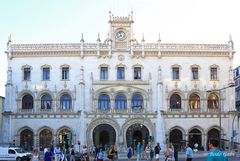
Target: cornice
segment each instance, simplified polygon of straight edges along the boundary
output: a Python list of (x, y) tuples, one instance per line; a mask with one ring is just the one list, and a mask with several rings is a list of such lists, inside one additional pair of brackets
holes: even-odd
[[(158, 57), (161, 51), (161, 57), (183, 57), (187, 56), (206, 57), (229, 57), (231, 52), (233, 52), (228, 44), (173, 44), (145, 43), (143, 44), (134, 44), (131, 48), (118, 49), (114, 49), (116, 48), (111, 49), (111, 53), (118, 52), (126, 52), (133, 53), (132, 57), (139, 58), (152, 56), (154, 57)], [(82, 57), (89, 56), (95, 56), (99, 58), (112, 58), (109, 55), (109, 45), (104, 43), (96, 44), (98, 43), (86, 43), (82, 44), (78, 43), (68, 43), (64, 44), (11, 44), (11, 49), (5, 53), (11, 54), (12, 58), (17, 57), (69, 57), (73, 56), (76, 57), (83, 55)], [(144, 55), (141, 53), (144, 52)]]

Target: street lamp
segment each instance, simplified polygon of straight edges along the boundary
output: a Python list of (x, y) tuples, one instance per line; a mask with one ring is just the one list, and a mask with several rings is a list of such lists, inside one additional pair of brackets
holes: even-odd
[(221, 105), (221, 91), (222, 91), (228, 88), (233, 87), (236, 85), (234, 84), (236, 83), (232, 82), (228, 84), (228, 86), (218, 89), (207, 90), (207, 92), (217, 92), (219, 95), (219, 108), (218, 106), (219, 112), (218, 110), (219, 114), (219, 128), (220, 126), (219, 133), (219, 148), (222, 149), (221, 139), (222, 135), (222, 123), (221, 118), (222, 120), (221, 116), (222, 112)]
[[(230, 145), (231, 150), (233, 150), (234, 146), (234, 137), (239, 134), (236, 133), (236, 130), (234, 130), (234, 122), (237, 116), (238, 118), (240, 114), (240, 111), (236, 110), (237, 111), (231, 111), (235, 114), (232, 121), (232, 133)], [(239, 126), (238, 127), (239, 129)]]

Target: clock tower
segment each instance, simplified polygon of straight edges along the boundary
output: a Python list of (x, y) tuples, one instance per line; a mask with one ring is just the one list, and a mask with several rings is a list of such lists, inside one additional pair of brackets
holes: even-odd
[(109, 12), (109, 23), (110, 27), (109, 32), (109, 37), (112, 41), (113, 42), (112, 44), (113, 48), (118, 49), (126, 49), (130, 48), (130, 42), (133, 38), (132, 28), (133, 20), (133, 12), (131, 12), (131, 14), (126, 17), (121, 17), (115, 16)]

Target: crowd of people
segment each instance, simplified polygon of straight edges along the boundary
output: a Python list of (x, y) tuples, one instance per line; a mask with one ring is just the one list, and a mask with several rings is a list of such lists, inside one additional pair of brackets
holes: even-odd
[[(139, 161), (143, 159), (149, 161), (159, 161), (160, 155), (165, 155), (160, 158), (164, 157), (166, 161), (178, 161), (178, 155), (177, 151), (171, 143), (169, 143), (164, 151), (164, 154), (160, 154), (161, 148), (160, 143), (156, 143), (156, 145), (152, 146), (148, 144), (146, 146), (142, 146), (140, 142), (135, 146), (133, 148), (131, 145), (124, 149), (123, 148), (119, 149), (115, 146), (102, 145), (96, 146), (89, 146), (83, 145), (81, 151), (81, 157), (82, 155), (81, 161), (102, 161), (106, 160), (113, 161), (118, 161), (118, 156), (119, 150), (125, 154), (129, 161), (133, 160), (133, 155), (136, 160)], [(53, 159), (56, 161), (75, 161), (75, 157), (76, 151), (75, 153), (74, 147), (68, 148), (70, 149), (63, 148), (58, 145), (54, 148), (44, 148), (44, 158), (41, 158), (37, 149), (34, 149), (32, 153), (32, 157), (31, 161), (52, 161)], [(218, 145), (219, 147), (219, 142), (216, 140), (209, 140), (209, 147), (210, 151), (208, 155), (207, 161), (214, 161), (214, 158), (218, 160), (219, 159), (223, 159), (220, 161), (228, 161), (226, 154), (219, 150)], [(186, 161), (192, 161), (194, 153), (194, 148), (197, 148), (196, 144), (194, 145), (187, 144), (186, 149)]]

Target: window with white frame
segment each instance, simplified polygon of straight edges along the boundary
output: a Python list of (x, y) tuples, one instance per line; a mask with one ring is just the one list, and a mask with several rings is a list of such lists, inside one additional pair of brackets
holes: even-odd
[(218, 76), (217, 71), (217, 67), (211, 67), (210, 70), (210, 76), (211, 80), (217, 80), (218, 77), (216, 76)]
[(117, 67), (117, 79), (120, 80), (124, 80), (125, 78), (125, 71), (124, 67)]
[(192, 67), (192, 80), (198, 80), (199, 78), (199, 74), (198, 67)]
[(134, 79), (137, 80), (141, 80), (141, 67), (134, 67)]
[(31, 68), (29, 67), (27, 67), (23, 69), (23, 74), (24, 76), (23, 75), (24, 80), (31, 80)]
[(100, 70), (100, 80), (108, 80), (108, 67), (101, 67)]
[(175, 80), (179, 80), (179, 67), (173, 67), (172, 70), (172, 79)]
[(43, 67), (42, 70), (42, 79), (45, 80), (50, 80), (50, 68), (48, 67)]
[(69, 67), (62, 67), (62, 80), (69, 80)]
[(118, 109), (126, 109), (127, 107), (127, 99), (125, 95), (123, 94), (118, 94), (115, 98), (115, 108)]

